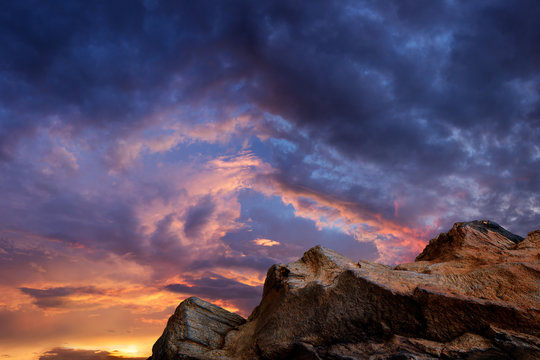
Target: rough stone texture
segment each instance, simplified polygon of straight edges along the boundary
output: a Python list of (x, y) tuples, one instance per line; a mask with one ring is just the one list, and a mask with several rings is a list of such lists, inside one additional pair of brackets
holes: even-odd
[[(240, 322), (221, 328), (219, 341), (206, 341), (205, 331), (193, 332), (196, 336), (166, 336), (167, 328), (154, 347), (154, 357), (159, 351), (162, 356), (153, 360), (182, 358), (176, 355), (183, 352), (198, 359), (437, 359), (540, 359), (540, 230), (532, 232), (524, 239), (510, 233), (495, 223), (487, 221), (474, 221), (467, 223), (456, 223), (450, 231), (433, 239), (413, 263), (399, 265), (395, 268), (362, 260), (357, 263), (335, 252), (319, 246), (308, 250), (300, 260), (286, 265), (273, 265), (268, 272), (261, 302), (244, 325), (236, 327)], [(192, 322), (186, 325), (185, 317), (174, 314), (166, 328), (201, 327)], [(182, 345), (185, 338), (206, 348), (200, 357)], [(169, 339), (165, 348), (163, 338)], [(171, 349), (161, 353), (162, 348)]]
[(162, 335), (154, 345), (151, 360), (188, 359), (228, 359), (227, 355), (215, 350), (223, 348), (226, 333), (244, 323), (245, 319), (238, 315), (195, 297), (190, 297), (182, 302), (177, 308), (175, 312), (169, 319), (166, 327)]

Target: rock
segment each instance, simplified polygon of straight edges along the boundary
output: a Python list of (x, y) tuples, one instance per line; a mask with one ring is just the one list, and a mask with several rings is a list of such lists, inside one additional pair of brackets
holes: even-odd
[[(181, 358), (179, 353), (198, 359), (484, 359), (540, 359), (540, 231), (531, 232), (524, 240), (490, 221), (474, 221), (466, 223), (456, 223), (450, 231), (432, 240), (413, 263), (399, 265), (395, 268), (362, 260), (353, 261), (331, 250), (318, 246), (307, 251), (301, 259), (286, 265), (274, 265), (268, 271), (261, 302), (242, 326), (242, 320), (224, 322), (233, 315), (220, 308), (220, 316), (204, 316), (184, 315), (183, 302), (171, 318), (163, 335), (154, 346), (154, 360)], [(204, 302), (204, 309), (211, 305)], [(206, 332), (200, 329), (208, 325)]]
[(502, 350), (493, 346), (492, 341), (479, 335), (468, 333), (464, 333), (464, 334), (445, 344), (441, 352), (441, 357), (444, 359), (464, 359), (468, 358), (481, 359), (511, 359), (510, 354), (506, 353)]
[(186, 359), (227, 359), (228, 357), (216, 350), (223, 348), (226, 334), (231, 330), (246, 322), (245, 319), (238, 315), (195, 297), (190, 297), (182, 302), (177, 308), (175, 312), (169, 319), (166, 327), (162, 335), (154, 345), (151, 360)]
[(504, 350), (508, 353), (513, 354), (513, 358), (518, 359), (538, 359), (540, 352), (540, 339), (529, 335), (509, 330), (504, 330), (495, 328), (491, 328), (491, 335), (496, 346), (497, 347)]
[(494, 222), (485, 220), (462, 223), (456, 223), (448, 233), (442, 233), (428, 244), (421, 254), (416, 259), (416, 261), (443, 261), (468, 259), (489, 260), (486, 256), (493, 257), (497, 256), (512, 248), (516, 244), (524, 240), (522, 237), (512, 234)]

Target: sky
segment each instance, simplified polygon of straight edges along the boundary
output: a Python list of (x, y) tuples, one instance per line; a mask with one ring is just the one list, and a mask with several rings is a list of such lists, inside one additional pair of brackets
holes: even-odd
[(448, 230), (456, 220), (490, 219), (521, 236), (540, 227), (540, 9), (539, 1), (461, 1), (457, 0), (341, 1), (178, 1), (138, 0), (92, 1), (5, 1), (0, 14), (0, 313), (0, 359), (90, 360), (146, 357), (179, 302), (194, 295), (247, 317), (259, 301), (266, 272), (272, 264), (293, 261), (317, 243), (356, 259), (362, 258), (391, 265), (412, 261), (434, 235)]

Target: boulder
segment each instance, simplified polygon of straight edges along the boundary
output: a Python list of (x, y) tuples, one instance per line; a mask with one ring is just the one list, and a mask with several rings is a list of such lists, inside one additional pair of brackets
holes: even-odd
[(219, 351), (213, 351), (223, 348), (226, 333), (247, 321), (240, 316), (215, 305), (194, 297), (190, 297), (182, 302), (177, 308), (175, 312), (169, 319), (163, 334), (153, 346), (151, 360), (188, 359), (228, 359), (227, 355)]

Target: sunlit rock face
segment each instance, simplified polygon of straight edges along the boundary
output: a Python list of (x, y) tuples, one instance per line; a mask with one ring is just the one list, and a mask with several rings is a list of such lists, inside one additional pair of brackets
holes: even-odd
[[(432, 240), (414, 262), (391, 267), (362, 260), (355, 262), (331, 250), (318, 246), (307, 251), (301, 259), (286, 265), (273, 265), (268, 272), (261, 302), (245, 323), (242, 319), (210, 304), (192, 298), (183, 302), (169, 321), (163, 335), (154, 346), (152, 360), (173, 359), (507, 359), (540, 359), (540, 230), (532, 232), (524, 239), (489, 221), (475, 221), (466, 223), (456, 223), (450, 231)], [(183, 308), (195, 307), (192, 315), (186, 316)]]

